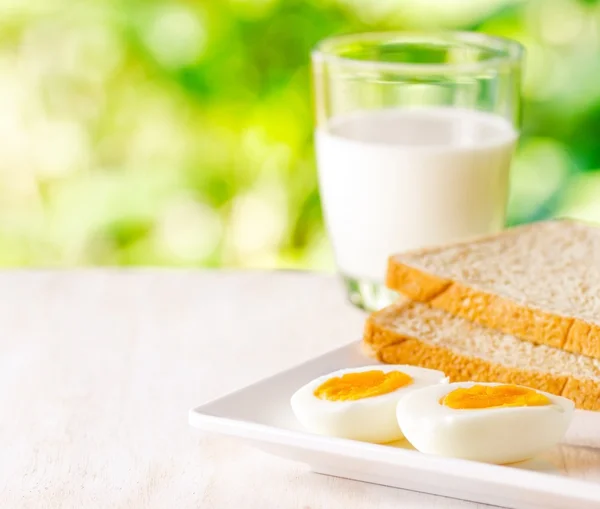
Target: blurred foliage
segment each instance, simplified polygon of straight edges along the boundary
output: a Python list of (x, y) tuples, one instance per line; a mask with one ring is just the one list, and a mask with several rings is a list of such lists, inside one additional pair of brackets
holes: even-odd
[(596, 1), (424, 0), (228, 0), (199, 2), (167, 0), (114, 1), (0, 0), (0, 266), (112, 264), (330, 268), (333, 262), (323, 229), (312, 149), (312, 107), (310, 99), (309, 54), (316, 41), (336, 33), (399, 29), (451, 29), (474, 30), (516, 38), (528, 49), (524, 91), (524, 128), (513, 172), (509, 221), (513, 224), (561, 214), (600, 221), (600, 6)]

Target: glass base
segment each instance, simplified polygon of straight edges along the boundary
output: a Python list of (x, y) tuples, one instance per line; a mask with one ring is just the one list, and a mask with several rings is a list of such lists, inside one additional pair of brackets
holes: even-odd
[(348, 298), (352, 304), (364, 310), (371, 312), (376, 311), (392, 304), (398, 299), (399, 295), (395, 292), (387, 288), (383, 283), (358, 279), (343, 275), (342, 276), (347, 292)]

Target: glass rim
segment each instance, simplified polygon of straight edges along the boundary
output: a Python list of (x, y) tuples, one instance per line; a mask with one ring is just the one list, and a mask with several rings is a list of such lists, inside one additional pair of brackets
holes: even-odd
[[(518, 63), (522, 60), (525, 50), (522, 44), (517, 41), (508, 38), (476, 32), (456, 31), (438, 31), (424, 32), (402, 31), (383, 31), (379, 32), (367, 32), (332, 36), (324, 39), (317, 44), (311, 54), (314, 61), (342, 64), (358, 68), (367, 69), (424, 72), (476, 72), (506, 63)], [(357, 42), (391, 42), (395, 40), (417, 44), (428, 40), (455, 41), (466, 43), (477, 44), (485, 48), (504, 50), (505, 54), (501, 55), (495, 55), (489, 58), (475, 62), (463, 63), (430, 63), (392, 62), (376, 60), (364, 60), (341, 55), (335, 52), (342, 44)]]

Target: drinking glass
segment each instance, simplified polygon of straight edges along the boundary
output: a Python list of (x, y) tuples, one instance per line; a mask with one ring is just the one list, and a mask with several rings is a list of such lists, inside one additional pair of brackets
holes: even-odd
[(413, 33), (393, 32), (338, 36), (322, 41), (312, 54), (312, 62), (316, 116), (315, 138), (320, 191), (328, 234), (334, 250), (337, 265), (351, 301), (366, 310), (380, 309), (398, 296), (384, 286), (389, 255), (496, 232), (504, 227), (511, 158), (518, 135), (520, 116), (520, 89), (523, 48), (518, 42), (477, 33)]

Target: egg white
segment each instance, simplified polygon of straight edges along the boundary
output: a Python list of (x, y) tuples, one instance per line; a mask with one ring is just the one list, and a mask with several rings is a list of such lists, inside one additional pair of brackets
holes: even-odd
[(425, 453), (500, 464), (511, 463), (528, 459), (553, 446), (562, 439), (572, 419), (574, 403), (566, 398), (539, 391), (535, 391), (548, 397), (552, 404), (541, 406), (517, 407), (503, 407), (476, 409), (452, 409), (439, 402), (447, 394), (458, 388), (468, 388), (474, 385), (495, 386), (507, 384), (463, 382), (423, 388), (408, 395), (397, 404), (397, 418), (399, 425), (407, 440), (418, 450)]
[[(300, 388), (291, 398), (291, 407), (297, 419), (307, 430), (318, 434), (377, 443), (384, 443), (401, 439), (402, 435), (396, 416), (396, 405), (401, 398), (414, 391), (444, 381), (446, 376), (440, 371), (405, 365), (372, 365), (358, 368), (342, 369), (317, 378)], [(386, 394), (356, 400), (334, 401), (318, 398), (314, 393), (319, 386), (329, 379), (347, 374), (367, 371), (378, 370), (383, 372), (400, 371), (412, 377), (412, 383)]]

